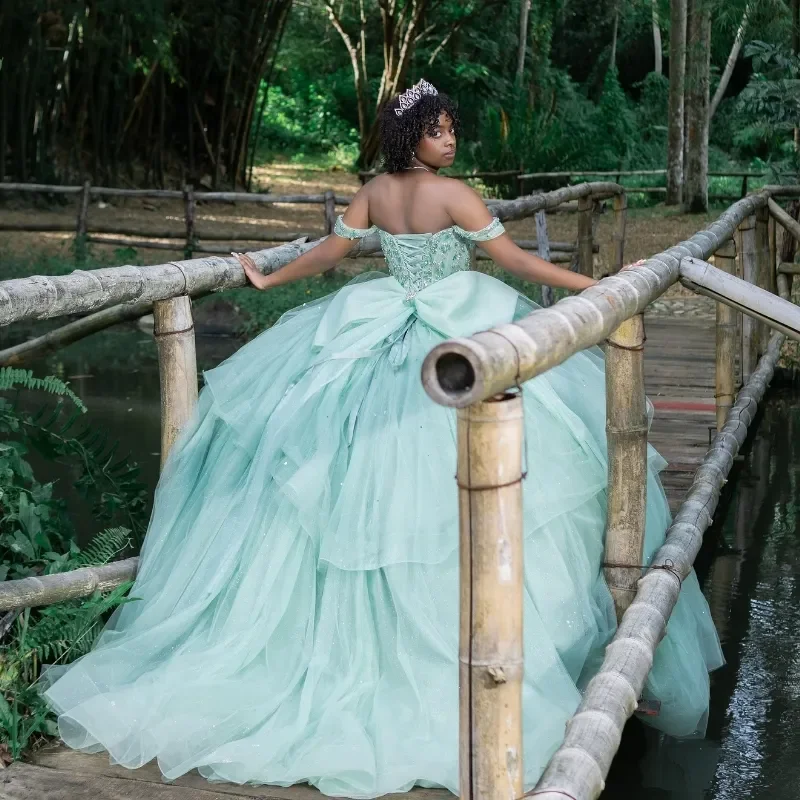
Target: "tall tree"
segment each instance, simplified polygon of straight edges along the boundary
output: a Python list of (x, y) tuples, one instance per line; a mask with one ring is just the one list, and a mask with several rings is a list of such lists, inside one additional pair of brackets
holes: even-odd
[[(792, 0), (792, 50), (795, 55), (800, 55), (800, 0)], [(794, 139), (795, 150), (800, 152), (800, 126), (796, 126), (793, 133)]]
[(117, 184), (124, 173), (131, 180), (163, 184), (170, 176), (174, 181), (195, 180), (206, 174), (232, 183), (244, 177), (256, 98), (277, 46), (292, 0), (160, 0), (132, 5), (124, 0), (3, 0), (0, 32), (0, 176), (49, 181), (90, 177), (93, 182)]
[(671, 0), (670, 15), (671, 20), (669, 62), (669, 91), (667, 173), (667, 190), (666, 203), (673, 205), (680, 204), (682, 197), (684, 162), (684, 103), (686, 56), (687, 12), (687, 0)]
[(742, 47), (752, 8), (752, 3), (748, 2), (745, 7), (738, 27), (735, 36), (734, 41), (723, 72), (711, 102), (709, 113), (709, 121), (714, 115), (718, 106), (724, 95), (727, 88)]
[(613, 0), (612, 7), (612, 35), (609, 60), (609, 69), (616, 67), (616, 57), (619, 31), (620, 9), (621, 0)]
[(702, 212), (708, 210), (708, 156), (710, 88), (711, 10), (709, 0), (689, 0), (687, 22), (687, 50), (685, 104), (686, 120), (686, 155), (683, 205), (685, 210), (691, 212)]
[(661, 76), (663, 67), (662, 63), (663, 59), (661, 30), (658, 9), (658, 0), (652, 0), (652, 22), (654, 46), (654, 72)]
[(521, 86), (523, 78), (524, 72), (525, 55), (527, 46), (528, 30), (528, 19), (531, 6), (531, 0), (521, 0), (520, 7), (519, 38), (517, 63), (516, 74), (516, 84)]
[(325, 9), (332, 25), (339, 35), (347, 50), (351, 62), (357, 101), (360, 144), (360, 166), (371, 166), (377, 159), (379, 148), (379, 115), (386, 102), (405, 84), (416, 43), (422, 32), (422, 22), (432, 0), (376, 0), (380, 16), (383, 60), (377, 95), (372, 103), (370, 97), (367, 52), (368, 28), (374, 8), (366, 5), (365, 0), (358, 0), (357, 13), (345, 14), (345, 4), (324, 0)]

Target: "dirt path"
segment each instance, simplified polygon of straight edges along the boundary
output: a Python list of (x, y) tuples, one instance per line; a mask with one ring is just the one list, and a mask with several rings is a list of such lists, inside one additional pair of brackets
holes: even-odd
[[(251, 204), (199, 203), (197, 210), (196, 226), (200, 233), (228, 231), (239, 225), (254, 225), (272, 231), (323, 234), (322, 207), (317, 205), (293, 204), (274, 206)], [(706, 215), (683, 215), (672, 209), (658, 208), (630, 209), (627, 229), (626, 260), (631, 261), (651, 255), (686, 239), (717, 216), (716, 212)], [(122, 224), (146, 230), (170, 230), (181, 236), (184, 230), (182, 201), (115, 198), (112, 203), (92, 203), (89, 213), (89, 224)], [(321, 193), (330, 188), (341, 194), (353, 194), (360, 188), (357, 176), (343, 171), (325, 171), (278, 164), (258, 169), (257, 182), (261, 190), (282, 194), (296, 193), (311, 194)], [(0, 255), (17, 260), (28, 259), (33, 263), (49, 257), (70, 259), (72, 233), (36, 233), (0, 232)], [(7, 203), (0, 211), (3, 219), (9, 222), (58, 222), (73, 225), (76, 217), (75, 201), (71, 199), (62, 205), (43, 206), (42, 202), (25, 200)], [(574, 241), (577, 234), (577, 218), (572, 212), (549, 215), (548, 226), (551, 239), (557, 241)], [(600, 215), (597, 232), (601, 270), (607, 269), (613, 248), (613, 216), (610, 212)], [(137, 250), (138, 261), (144, 264), (161, 263), (182, 257), (182, 249), (178, 247), (174, 250)], [(536, 238), (533, 218), (509, 223), (507, 227), (514, 238), (527, 239)], [(120, 264), (117, 247), (92, 244), (95, 262)], [(672, 287), (669, 296), (681, 296), (686, 293), (678, 287)]]

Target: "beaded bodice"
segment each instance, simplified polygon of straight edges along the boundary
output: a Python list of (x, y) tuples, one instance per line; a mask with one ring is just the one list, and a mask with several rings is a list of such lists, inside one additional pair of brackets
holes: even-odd
[(363, 238), (374, 231), (378, 232), (389, 271), (407, 292), (407, 299), (411, 299), (415, 294), (430, 285), (457, 272), (471, 269), (472, 252), (476, 242), (485, 241), (501, 236), (505, 229), (497, 217), (484, 228), (478, 231), (468, 231), (455, 225), (435, 233), (418, 233), (392, 234), (374, 226), (368, 229), (358, 229), (347, 226), (339, 215), (334, 230), (337, 235), (350, 239)]

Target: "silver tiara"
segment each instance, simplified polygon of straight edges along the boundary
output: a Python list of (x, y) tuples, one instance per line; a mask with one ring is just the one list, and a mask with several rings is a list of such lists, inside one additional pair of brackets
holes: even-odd
[(401, 116), (403, 112), (411, 108), (421, 99), (423, 95), (438, 95), (438, 90), (432, 85), (422, 78), (417, 84), (399, 95), (399, 108), (394, 109), (396, 115)]

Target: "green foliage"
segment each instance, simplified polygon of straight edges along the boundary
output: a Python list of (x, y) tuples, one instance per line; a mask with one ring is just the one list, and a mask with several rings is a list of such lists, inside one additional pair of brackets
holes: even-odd
[(791, 132), (800, 120), (800, 58), (786, 47), (755, 40), (745, 47), (745, 54), (753, 59), (754, 72), (747, 86), (739, 96), (737, 109), (748, 122), (734, 135), (734, 143), (744, 155), (767, 157), (773, 152), (787, 158), (793, 150)]
[(56, 398), (55, 404), (46, 404), (33, 412), (22, 409), (6, 397), (0, 397), (0, 559), (0, 579), (15, 579), (59, 570), (64, 561), (75, 554), (75, 533), (65, 513), (64, 501), (55, 496), (53, 482), (41, 483), (36, 477), (27, 456), (32, 450), (50, 461), (61, 461), (70, 468), (73, 485), (92, 508), (94, 519), (103, 526), (122, 519), (139, 542), (146, 528), (146, 492), (138, 477), (138, 467), (127, 458), (116, 456), (116, 444), (109, 445), (105, 434), (78, 422), (87, 409), (64, 382), (56, 378), (35, 379), (29, 371), (0, 368), (0, 391), (39, 392)]
[(81, 400), (69, 387), (65, 382), (56, 377), (50, 376), (43, 378), (35, 378), (31, 370), (19, 369), (3, 366), (0, 370), (0, 391), (8, 391), (14, 389), (26, 389), (32, 391), (41, 391), (51, 395), (68, 398), (81, 413), (86, 413), (86, 408)]
[[(279, 85), (267, 87), (264, 83), (261, 89), (264, 112), (260, 124), (258, 156), (263, 159), (272, 159), (278, 154), (292, 153), (292, 161), (304, 160), (307, 156), (327, 155), (328, 166), (340, 166), (351, 165), (358, 156), (358, 132), (340, 117), (335, 99), (322, 84), (310, 81), (296, 87), (296, 91), (287, 92)], [(259, 130), (259, 120), (253, 123)], [(266, 89), (267, 97), (262, 96)]]
[[(106, 436), (79, 421), (87, 409), (65, 382), (55, 377), (36, 378), (29, 370), (1, 368), (0, 377), (0, 455), (0, 579), (15, 579), (107, 564), (132, 548), (142, 535), (146, 524), (143, 486), (138, 482), (136, 465), (115, 455), (116, 445), (108, 445)], [(39, 736), (55, 734), (53, 721), (35, 685), (43, 663), (64, 663), (89, 651), (111, 610), (127, 601), (128, 584), (110, 592), (41, 609), (25, 609), (18, 618), (14, 611), (0, 618), (0, 739), (15, 758)], [(72, 470), (73, 483), (92, 507), (97, 525), (105, 525), (116, 519), (123, 518), (129, 527), (107, 527), (94, 536), (84, 549), (79, 548), (63, 500), (56, 495), (56, 484), (38, 480), (28, 456), (35, 451), (49, 460), (64, 461)], [(18, 400), (33, 394), (56, 400), (34, 411), (27, 411)]]
[(237, 333), (248, 338), (256, 335), (275, 323), (286, 311), (321, 298), (336, 291), (352, 278), (337, 271), (330, 275), (318, 276), (287, 284), (265, 291), (259, 291), (245, 287), (230, 290), (214, 295), (229, 300), (243, 315), (243, 321)]
[[(14, 621), (6, 641), (0, 648), (0, 743), (5, 744), (15, 760), (40, 737), (57, 735), (55, 717), (43, 700), (37, 684), (43, 665), (52, 666), (79, 658), (91, 650), (111, 612), (118, 607), (135, 599), (126, 596), (133, 584), (125, 583), (107, 593), (96, 592), (89, 597), (42, 608), (26, 608)], [(102, 531), (96, 538), (95, 554), (114, 553), (113, 544), (119, 541), (121, 531)], [(64, 562), (64, 569), (73, 569), (79, 566), (99, 566), (108, 562), (100, 555), (90, 558), (79, 553), (72, 559)]]

